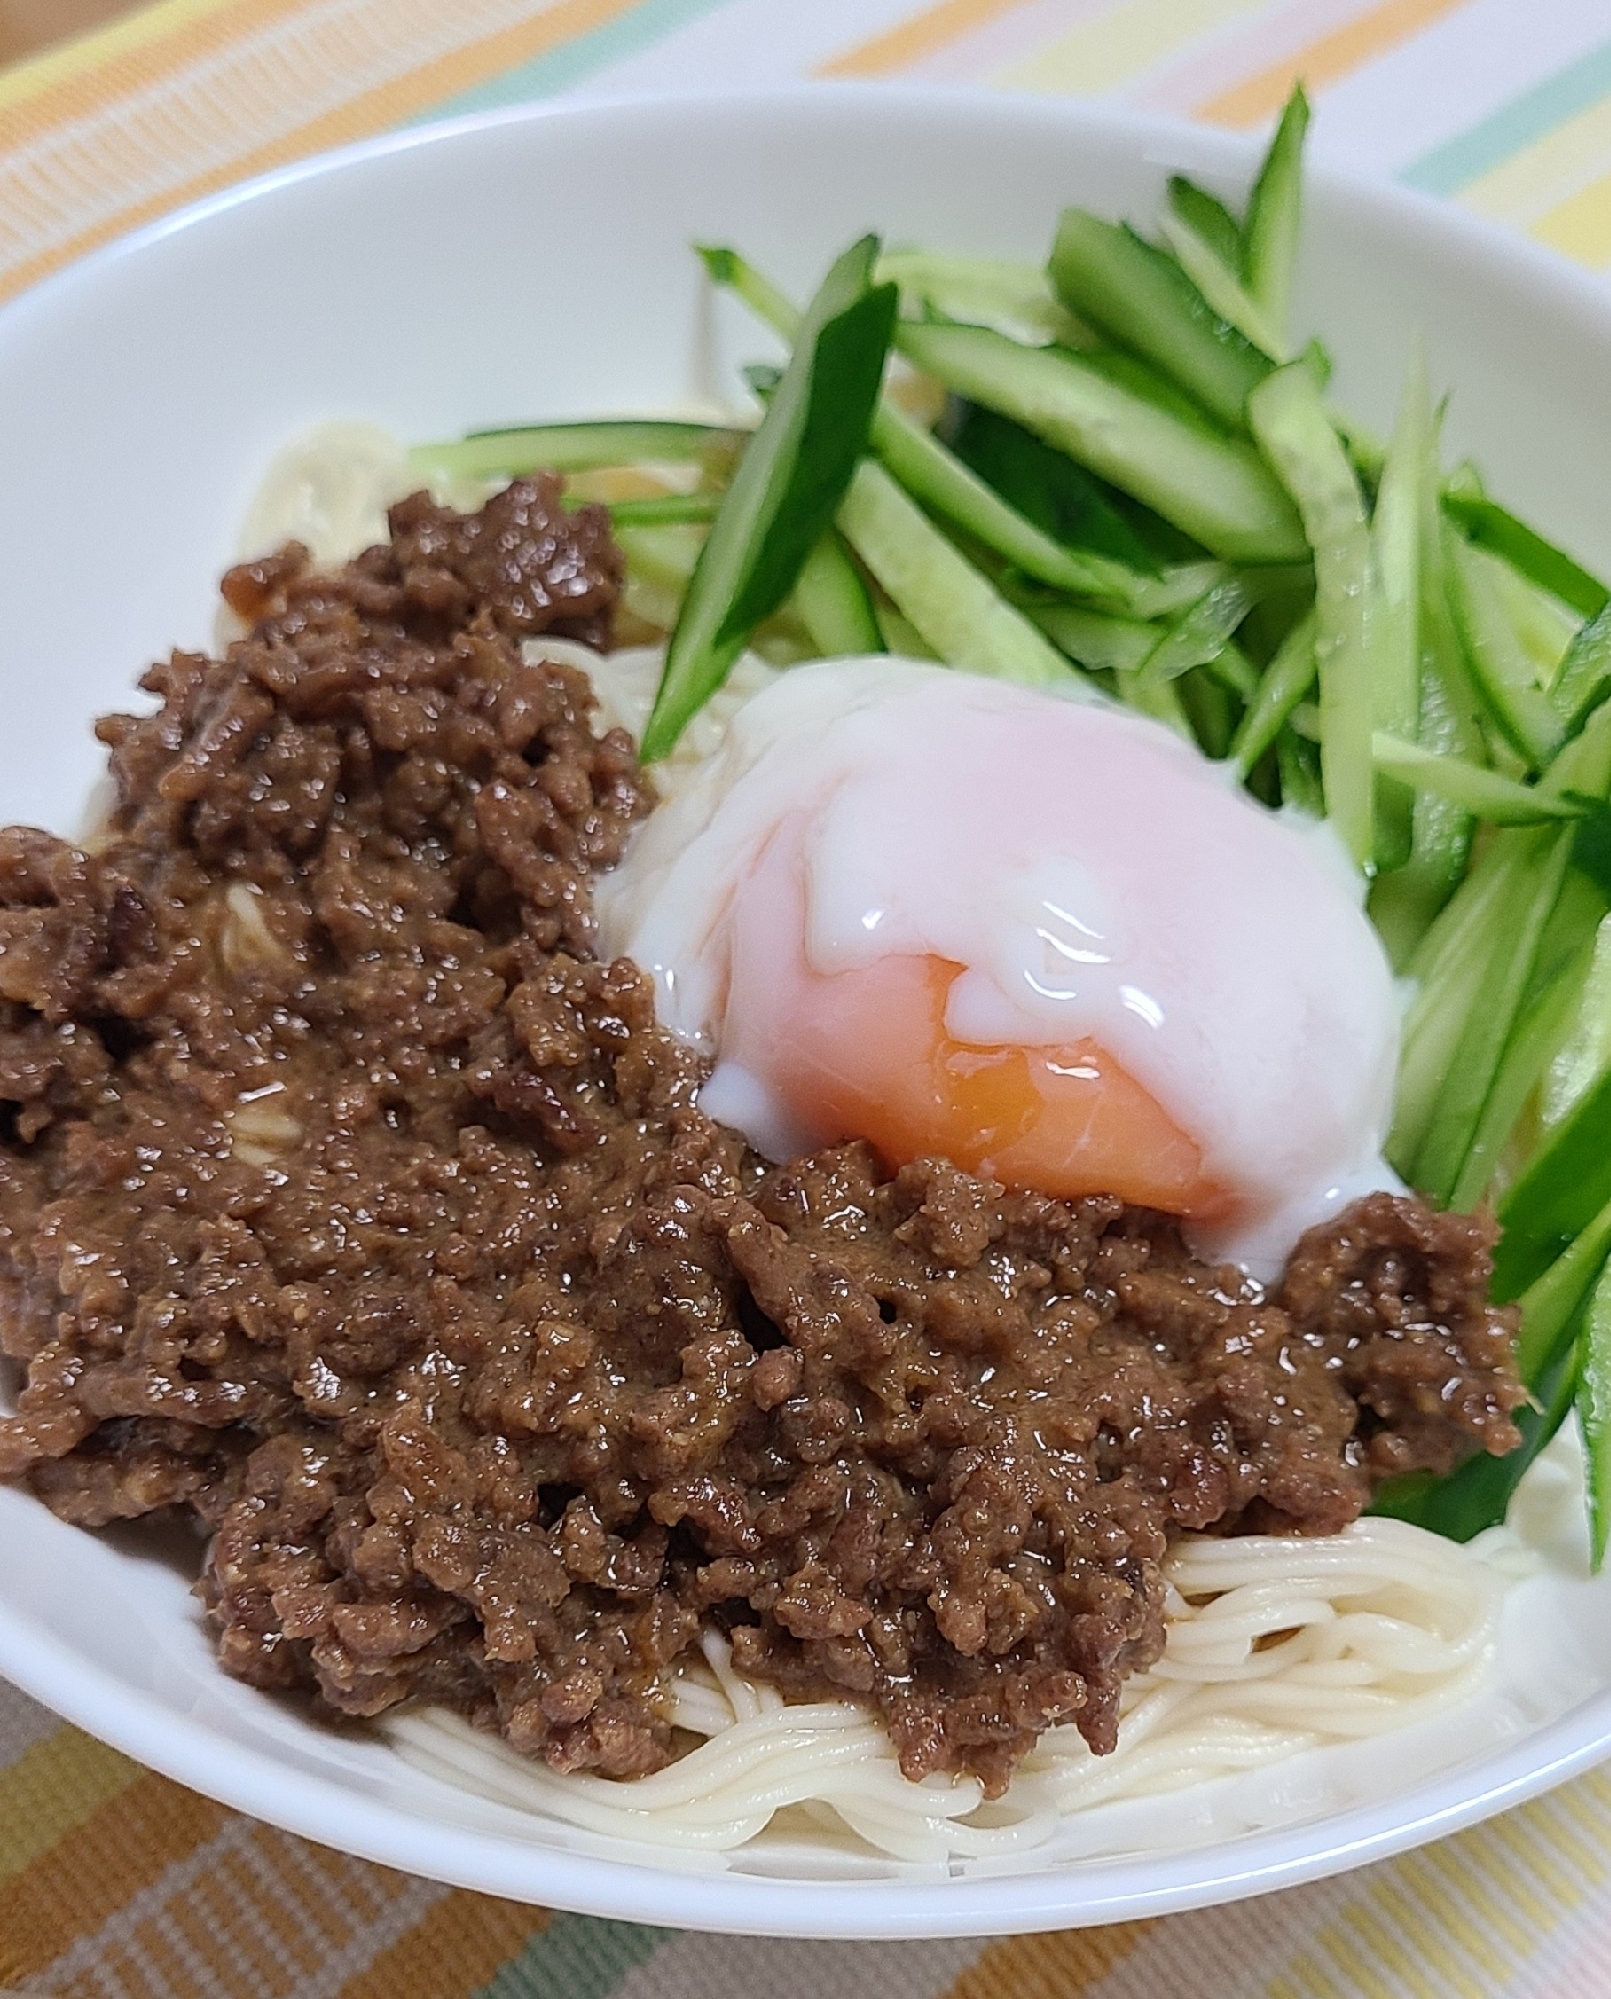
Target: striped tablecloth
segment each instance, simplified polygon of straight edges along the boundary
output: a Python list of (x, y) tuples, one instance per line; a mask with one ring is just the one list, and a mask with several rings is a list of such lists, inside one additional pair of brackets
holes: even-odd
[[(1318, 99), (1317, 156), (1446, 196), (1596, 268), (1611, 268), (1611, 0), (864, 0), (162, 0), (111, 29), (0, 76), (0, 295), (16, 291), (93, 244), (214, 188), (300, 155), (438, 113), (539, 99), (851, 76), (959, 83), (1104, 99), (1235, 128), (1259, 127), (1301, 76)], [(1069, 1999), (1524, 1999), (1611, 1999), (1611, 1770), (1424, 1852), (1321, 1885), (1197, 1915), (1012, 1941), (834, 1945), (712, 1938), (553, 1915), (399, 1876), (255, 1824), (145, 1772), (0, 1686), (0, 1986), (75, 1999), (747, 1999)]]

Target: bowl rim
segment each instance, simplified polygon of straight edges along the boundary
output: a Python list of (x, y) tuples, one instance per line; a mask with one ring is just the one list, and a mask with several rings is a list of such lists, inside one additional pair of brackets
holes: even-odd
[[(226, 1805), (321, 1844), (459, 1887), (614, 1920), (737, 1934), (850, 1939), (934, 1938), (1018, 1933), (1158, 1916), (1311, 1882), (1449, 1834), (1535, 1796), (1611, 1757), (1611, 1686), (1510, 1745), (1422, 1780), (1395, 1797), (1161, 1856), (1066, 1862), (1019, 1874), (952, 1874), (925, 1880), (804, 1881), (726, 1871), (696, 1872), (542, 1846), (493, 1832), (439, 1823), (279, 1763), (265, 1750), (241, 1746), (124, 1683), (5, 1602), (0, 1583), (0, 1674), (60, 1715), (157, 1772)], [(509, 126), (699, 121), (735, 108), (812, 123), (836, 116), (972, 120), (976, 126), (1079, 126), (1105, 143), (1203, 169), (1246, 170), (1257, 140), (1098, 104), (993, 91), (868, 82), (800, 82), (780, 86), (551, 100), (423, 123), (300, 160), (212, 194), (92, 250), (0, 305), (0, 330), (60, 309), (79, 291), (168, 238), (302, 184)], [(1489, 268), (1508, 269), (1534, 289), (1541, 312), (1563, 314), (1611, 341), (1611, 298), (1598, 280), (1541, 246), (1418, 192), (1316, 164), (1309, 177), (1376, 223), (1429, 229)]]

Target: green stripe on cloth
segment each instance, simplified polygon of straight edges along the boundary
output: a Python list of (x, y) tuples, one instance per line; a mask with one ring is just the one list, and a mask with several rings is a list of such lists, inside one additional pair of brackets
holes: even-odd
[(645, 1962), (679, 1932), (639, 1925), (560, 1914), (470, 1999), (605, 1999), (628, 1971)]
[(1398, 176), (1404, 184), (1425, 192), (1445, 196), (1454, 194), (1576, 115), (1611, 93), (1611, 42), (1607, 42), (1528, 90), (1473, 127), (1421, 157)]
[(568, 90), (601, 71), (644, 50), (681, 27), (727, 5), (730, 0), (641, 0), (641, 4), (614, 20), (456, 96), (433, 108), (417, 122), (527, 103)]

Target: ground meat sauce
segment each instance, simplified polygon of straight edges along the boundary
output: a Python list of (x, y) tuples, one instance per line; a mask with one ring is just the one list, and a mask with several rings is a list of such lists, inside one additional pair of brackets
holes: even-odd
[(637, 1775), (675, 1754), (664, 1677), (712, 1625), (730, 1636), (737, 1666), (799, 1698), (852, 1697), (884, 1717), (909, 1775), (970, 1769), (995, 1791), (1041, 1729), (1071, 1720), (1099, 1752), (1114, 1745), (1119, 1684), (1163, 1646), (1162, 1556), (1177, 1529), (1332, 1532), (1356, 1517), (1373, 1477), (1514, 1445), (1511, 1324), (1484, 1304), (1491, 1225), (1377, 1194), (1305, 1237), (1272, 1296), (1192, 1259), (1169, 1219), (1103, 1198), (1064, 1203), (978, 1181), (937, 1160), (889, 1174), (859, 1145), (774, 1168), (698, 1111), (696, 1060), (658, 1028), (644, 975), (594, 958), (590, 879), (616, 860), (649, 795), (625, 736), (592, 732), (586, 680), (569, 666), (523, 660), (521, 642), (547, 631), (606, 643), (621, 567), (601, 512), (564, 513), (553, 480), (530, 480), (464, 518), (415, 497), (393, 510), (391, 542), (324, 576), (296, 548), (226, 578), (226, 599), (253, 627), (220, 661), (180, 653), (145, 676), (159, 712), (103, 722), (119, 802), (92, 852), (22, 828), (0, 834), (0, 1333), (28, 1381), (0, 1434), (0, 1471), (82, 1525), (185, 1508), (208, 1533), (201, 1594), (228, 1671), (366, 1717), (408, 1698), (452, 1703), (558, 1769)]

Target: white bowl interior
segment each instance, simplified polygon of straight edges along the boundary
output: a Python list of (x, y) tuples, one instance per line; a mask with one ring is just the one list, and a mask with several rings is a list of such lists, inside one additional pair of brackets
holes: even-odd
[[(130, 703), (136, 674), (171, 645), (204, 646), (245, 500), (272, 453), (300, 428), (329, 417), (368, 417), (413, 440), (512, 419), (670, 410), (737, 394), (736, 362), (770, 352), (765, 336), (708, 297), (689, 241), (733, 240), (797, 293), (861, 230), (973, 253), (1040, 258), (1066, 201), (1145, 220), (1172, 169), (1239, 192), (1251, 157), (1240, 142), (1041, 103), (853, 89), (520, 115), (385, 143), (281, 177), (91, 258), (0, 312), (0, 542), (10, 583), (0, 662), (9, 722), (0, 741), (0, 815), (71, 832), (102, 766), (91, 718)], [(195, 1551), (184, 1540), (76, 1533), (17, 1492), (0, 1491), (0, 1669), (88, 1728), (196, 1787), (318, 1839), (469, 1886), (635, 1920), (814, 1935), (970, 1934), (1114, 1919), (1255, 1892), (1388, 1852), (1521, 1797), (1611, 1749), (1611, 1592), (1567, 1581), (1525, 1584), (1509, 1616), (1515, 1671), (1483, 1710), (1340, 1762), (1311, 1758), (1248, 1790), (1232, 1836), (1185, 1798), (1170, 1807), (1180, 1849), (1170, 1855), (951, 1869), (862, 1868), (830, 1890), (786, 1852), (715, 1870), (609, 1846), (448, 1793), (369, 1740), (324, 1729), (216, 1671), (187, 1588)], [(1413, 334), (1424, 335), (1434, 384), (1455, 389), (1449, 445), (1478, 458), (1496, 492), (1590, 561), (1611, 562), (1611, 302), (1576, 274), (1428, 203), (1318, 177), (1310, 205), (1299, 313), (1333, 348), (1339, 405), (1379, 427), (1389, 422)]]

